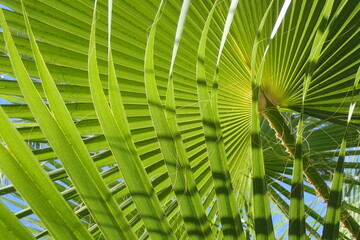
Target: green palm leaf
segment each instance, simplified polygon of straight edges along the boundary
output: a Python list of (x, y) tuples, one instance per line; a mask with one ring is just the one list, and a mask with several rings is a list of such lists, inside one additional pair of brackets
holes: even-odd
[[(360, 64), (359, 24), (360, 6), (359, 1), (281, 1), (277, 0), (255, 1), (246, 0), (164, 1), (59, 0), (43, 1), (0, 0), (6, 8), (1, 11), (0, 55), (0, 97), (15, 104), (1, 104), (0, 117), (1, 154), (0, 171), (11, 182), (0, 185), (1, 235), (21, 239), (31, 238), (60, 239), (65, 236), (70, 239), (161, 239), (165, 238), (188, 239), (238, 238), (257, 239), (284, 238), (303, 239), (314, 237), (349, 239), (360, 236), (359, 218), (359, 103), (359, 84), (354, 84)], [(32, 221), (31, 225), (23, 224), (23, 220)]]

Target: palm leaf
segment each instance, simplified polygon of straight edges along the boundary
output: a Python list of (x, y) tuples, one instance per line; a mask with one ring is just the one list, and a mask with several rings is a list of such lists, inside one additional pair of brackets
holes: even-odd
[[(15, 0), (0, 0), (4, 6), (0, 37), (0, 72), (7, 75), (0, 80), (0, 96), (17, 104), (1, 104), (1, 154), (0, 171), (12, 182), (0, 187), (2, 213), (9, 217), (4, 234), (12, 232), (24, 237), (56, 239), (65, 234), (74, 239), (159, 238), (170, 237), (180, 239), (285, 237), (298, 238), (327, 236), (328, 230), (321, 231), (326, 222), (335, 227), (339, 219), (346, 228), (333, 228), (331, 235), (344, 239), (359, 235), (359, 182), (358, 178), (359, 134), (359, 105), (354, 106), (351, 119), (347, 122), (350, 104), (359, 101), (359, 88), (354, 82), (359, 66), (359, 2), (351, 1), (243, 1), (119, 1), (93, 0), (25, 1)], [(335, 190), (330, 191), (330, 181), (338, 183), (337, 190), (343, 188), (342, 198), (335, 200), (338, 213), (331, 221), (324, 213), (332, 208), (318, 201), (313, 205), (308, 199), (320, 196), (327, 202)], [(5, 209), (11, 206), (12, 196), (25, 201), (17, 211)], [(342, 183), (336, 177), (335, 169), (338, 162), (344, 170)], [(38, 218), (31, 227), (15, 219), (31, 219), (32, 213)], [(289, 229), (283, 226), (289, 222), (301, 224)], [(343, 163), (337, 159), (341, 151)]]

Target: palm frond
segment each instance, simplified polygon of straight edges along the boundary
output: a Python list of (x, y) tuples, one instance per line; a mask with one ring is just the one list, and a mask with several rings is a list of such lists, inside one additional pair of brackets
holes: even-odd
[(359, 86), (356, 81), (360, 62), (359, 26), (360, 4), (356, 1), (282, 1), (278, 0), (254, 1), (249, 0), (161, 1), (62, 0), (44, 1), (1, 0), (0, 61), (0, 97), (10, 102), (1, 101), (0, 118), (0, 171), (10, 183), (0, 185), (0, 224), (7, 227), (0, 229), (0, 235), (22, 238), (67, 239), (145, 239), (150, 238), (197, 239), (230, 238), (287, 238), (299, 239), (328, 236), (330, 230), (326, 226), (332, 226), (330, 237), (338, 235), (341, 240), (359, 236), (359, 123)]

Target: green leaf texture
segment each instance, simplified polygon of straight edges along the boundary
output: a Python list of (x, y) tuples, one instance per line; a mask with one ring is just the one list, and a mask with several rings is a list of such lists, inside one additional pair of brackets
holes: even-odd
[(332, 238), (347, 239), (360, 237), (360, 198), (359, 163), (360, 89), (358, 84), (360, 60), (360, 5), (359, 1), (241, 0), (168, 1), (58, 0), (0, 0), (1, 7), (0, 56), (0, 181), (0, 235), (15, 239), (290, 239)]

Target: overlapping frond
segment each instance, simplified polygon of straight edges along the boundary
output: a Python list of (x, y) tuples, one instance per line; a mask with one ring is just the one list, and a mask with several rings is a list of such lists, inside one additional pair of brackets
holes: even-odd
[[(289, 237), (321, 236), (319, 227), (327, 223), (336, 226), (336, 220), (325, 219), (325, 212), (316, 211), (325, 204), (313, 205), (310, 200), (318, 195), (326, 201), (340, 188), (329, 190), (339, 154), (343, 162), (337, 172), (344, 172), (343, 179), (334, 181), (344, 187), (343, 198), (337, 199), (336, 216), (348, 230), (339, 233), (340, 239), (359, 234), (359, 108), (359, 85), (355, 82), (360, 63), (359, 25), (360, 5), (357, 1), (282, 1), (278, 0), (254, 1), (249, 0), (203, 1), (148, 1), (66, 0), (0, 0), (7, 8), (2, 10), (0, 40), (0, 72), (5, 76), (0, 81), (0, 97), (14, 103), (1, 105), (0, 148), (0, 170), (11, 182), (0, 186), (0, 199), (8, 205), (23, 208), (13, 213), (0, 202), (0, 225), (5, 223), (6, 228), (0, 235), (16, 233), (21, 238), (31, 238), (31, 233), (37, 238), (52, 239), (66, 233), (69, 239), (168, 238), (184, 239), (193, 238), (277, 238), (288, 233), (277, 222), (276, 213), (294, 222), (301, 222), (299, 232), (292, 231)], [(28, 228), (14, 217), (35, 221)], [(290, 185), (303, 184), (297, 195)], [(288, 209), (293, 206), (303, 211), (294, 214)], [(305, 199), (289, 200), (302, 193)], [(22, 198), (25, 204), (15, 203)], [(339, 147), (346, 140), (346, 147)]]

